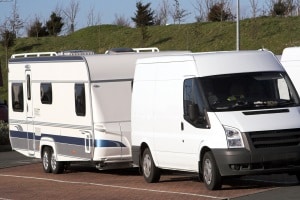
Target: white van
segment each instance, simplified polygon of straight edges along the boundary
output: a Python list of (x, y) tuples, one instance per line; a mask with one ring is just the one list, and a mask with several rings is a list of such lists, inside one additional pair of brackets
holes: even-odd
[(132, 99), (132, 154), (134, 163), (140, 166), (144, 177), (147, 182), (157, 182), (160, 178), (160, 169), (165, 169), (196, 172), (202, 177), (207, 188), (212, 190), (221, 188), (223, 177), (257, 174), (284, 173), (294, 174), (300, 179), (300, 102), (299, 97), (287, 74), (276, 57), (269, 51), (235, 51), (231, 52), (223, 52), (201, 53), (138, 59), (134, 79)]
[(8, 84), (9, 118), (10, 141), (13, 149), (29, 157), (42, 158), (43, 165), (45, 172), (61, 173), (70, 162), (90, 162), (95, 164), (98, 169), (125, 167), (132, 166), (131, 147), (131, 92), (136, 60), (140, 58), (170, 54), (174, 54), (177, 52), (132, 53), (122, 53), (109, 55), (103, 54), (93, 54), (89, 52), (70, 51), (66, 53), (44, 52), (13, 55), (9, 62)]
[(289, 47), (284, 49), (282, 54), (281, 56), (281, 60), (280, 60), (283, 66), (284, 67), (295, 86), (299, 94), (300, 90), (300, 77), (299, 79), (300, 71), (300, 47)]

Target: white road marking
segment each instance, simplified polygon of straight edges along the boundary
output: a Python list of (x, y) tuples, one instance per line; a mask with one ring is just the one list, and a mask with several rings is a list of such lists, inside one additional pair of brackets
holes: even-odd
[(111, 185), (96, 183), (82, 182), (66, 181), (53, 179), (43, 178), (34, 177), (26, 176), (8, 175), (4, 174), (0, 174), (0, 176), (5, 177), (21, 178), (26, 179), (30, 179), (39, 180), (56, 182), (61, 183), (74, 184), (89, 185), (98, 186), (115, 188), (133, 190), (142, 191), (153, 192), (170, 194), (174, 194), (191, 196), (202, 197), (221, 200), (228, 199), (227, 197), (219, 197), (207, 195), (197, 194), (193, 193), (175, 192), (162, 190), (146, 189), (141, 188), (129, 187), (123, 186)]

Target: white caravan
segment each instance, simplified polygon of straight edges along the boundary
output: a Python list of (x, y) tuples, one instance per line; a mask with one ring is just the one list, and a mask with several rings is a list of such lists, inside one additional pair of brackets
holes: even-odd
[(274, 54), (268, 51), (235, 51), (233, 52), (220, 52), (187, 54), (179, 56), (167, 56), (152, 58), (138, 59), (134, 79), (132, 99), (132, 154), (134, 163), (140, 166), (144, 177), (147, 182), (157, 182), (160, 178), (160, 169), (167, 169), (194, 172), (198, 172), (208, 189), (221, 189), (223, 177), (271, 173), (288, 173), (297, 175), (298, 180), (300, 176), (300, 104), (298, 95), (286, 72)]
[(8, 84), (9, 102), (9, 119), (10, 141), (13, 149), (27, 156), (38, 158), (42, 158), (44, 172), (62, 173), (66, 164), (77, 161), (88, 161), (94, 163), (100, 169), (122, 167), (132, 165), (130, 124), (131, 100), (132, 87), (136, 58), (150, 57), (169, 54), (174, 54), (178, 52), (132, 53), (122, 53), (111, 55), (100, 54), (96, 55), (85, 55), (79, 56), (76, 50), (76, 56), (69, 54), (58, 54), (49, 52), (32, 54), (19, 54), (12, 56), (9, 62)]
[(281, 58), (281, 62), (295, 86), (299, 94), (300, 90), (300, 77), (299, 79), (300, 71), (300, 47), (289, 47), (284, 49)]

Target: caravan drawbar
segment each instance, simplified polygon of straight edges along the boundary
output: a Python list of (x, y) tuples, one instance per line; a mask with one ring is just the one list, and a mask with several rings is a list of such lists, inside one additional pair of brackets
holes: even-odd
[(18, 54), (9, 59), (9, 71), (8, 75), (9, 83), (9, 120), (10, 140), (13, 149), (29, 157), (41, 158), (45, 172), (61, 173), (64, 169), (65, 165), (77, 161), (86, 161), (94, 163), (98, 169), (102, 169), (131, 166), (132, 162), (131, 153), (130, 117), (131, 103), (131, 95), (136, 59), (176, 53), (172, 52), (119, 53), (110, 55), (85, 53), (81, 56), (77, 50), (75, 56), (70, 52), (58, 54), (49, 52), (42, 53)]

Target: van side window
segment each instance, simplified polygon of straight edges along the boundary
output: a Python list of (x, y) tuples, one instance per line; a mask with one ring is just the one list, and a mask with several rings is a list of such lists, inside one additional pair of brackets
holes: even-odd
[(12, 83), (11, 94), (12, 92), (12, 105), (13, 111), (18, 112), (23, 112), (24, 110), (24, 101), (23, 88), (23, 84), (21, 83)]
[(42, 104), (52, 104), (52, 87), (51, 83), (41, 83), (40, 88), (40, 96)]
[(199, 86), (199, 82), (197, 79), (193, 78), (191, 79), (186, 79), (184, 82), (184, 92), (183, 96), (184, 108), (184, 119), (188, 122), (194, 126), (198, 128), (209, 128), (209, 124), (205, 110), (203, 101), (201, 95)]
[(85, 89), (84, 84), (75, 84), (75, 107), (76, 115), (79, 116), (85, 116), (86, 114), (86, 108), (85, 93)]

